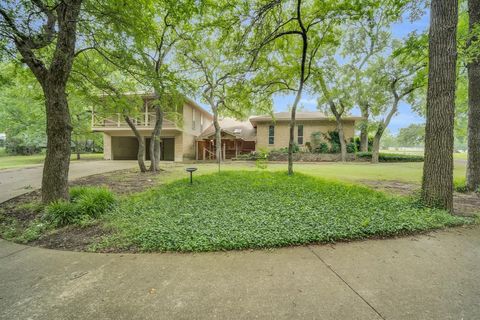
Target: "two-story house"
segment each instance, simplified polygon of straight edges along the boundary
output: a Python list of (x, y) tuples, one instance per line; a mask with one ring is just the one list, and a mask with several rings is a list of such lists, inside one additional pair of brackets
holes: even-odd
[[(212, 124), (213, 116), (193, 101), (187, 98), (185, 103), (181, 109), (176, 111), (180, 114), (165, 113), (161, 134), (161, 160), (168, 161), (175, 161), (179, 162), (189, 159), (195, 159), (196, 155), (196, 138), (207, 128)], [(109, 114), (97, 113), (93, 109), (92, 116), (92, 130), (95, 132), (103, 132), (104, 142), (104, 159), (109, 160), (133, 160), (137, 158), (138, 146), (138, 141), (121, 114)], [(140, 134), (145, 138), (146, 148), (145, 161), (150, 159), (148, 146), (155, 122), (155, 114), (151, 102), (154, 96), (146, 94), (141, 96), (143, 102), (142, 111), (133, 120)]]

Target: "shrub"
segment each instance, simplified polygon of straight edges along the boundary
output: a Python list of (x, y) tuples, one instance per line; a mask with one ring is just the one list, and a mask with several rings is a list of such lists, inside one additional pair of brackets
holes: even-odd
[(98, 187), (75, 187), (70, 190), (71, 202), (62, 201), (58, 201), (48, 205), (46, 208), (45, 213), (46, 219), (56, 226), (62, 226), (70, 224), (74, 224), (84, 220), (99, 217), (113, 206), (115, 202), (115, 197), (113, 193), (106, 188)]
[(352, 138), (351, 141), (351, 142), (346, 145), (347, 153), (355, 153), (357, 151), (357, 147), (354, 141), (353, 140)]
[[(288, 147), (284, 147), (282, 148), (271, 150), (275, 152), (288, 154)], [(293, 153), (297, 153), (300, 152), (300, 148), (298, 144), (296, 143), (294, 143), (293, 146)]]
[(84, 188), (83, 192), (80, 192), (79, 196), (72, 200), (76, 205), (78, 210), (87, 216), (94, 218), (98, 217), (112, 207), (115, 202), (115, 196), (109, 189), (105, 188)]
[(11, 138), (5, 141), (5, 147), (6, 153), (10, 154), (11, 155), (30, 155), (37, 154), (41, 152), (41, 146), (33, 142), (30, 143), (16, 138)]
[(315, 153), (320, 153), (320, 154), (324, 153), (328, 153), (329, 149), (329, 145), (325, 142), (320, 142), (317, 147), (312, 151)]
[(45, 213), (46, 220), (52, 224), (56, 226), (62, 226), (75, 223), (79, 217), (79, 213), (77, 211), (75, 204), (67, 201), (59, 200), (61, 201), (56, 201), (46, 206)]
[[(425, 161), (423, 156), (414, 155), (402, 154), (380, 153), (379, 156), (379, 161), (382, 162), (421, 162)], [(371, 160), (372, 156), (372, 152), (359, 152), (355, 154), (358, 159)]]

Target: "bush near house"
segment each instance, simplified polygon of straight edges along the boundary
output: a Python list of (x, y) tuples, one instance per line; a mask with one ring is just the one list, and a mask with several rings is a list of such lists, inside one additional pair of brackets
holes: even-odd
[[(335, 154), (341, 152), (341, 148), (339, 135), (337, 131), (329, 131), (328, 133), (316, 132), (312, 133), (311, 138), (311, 149), (313, 153), (331, 153)], [(356, 153), (357, 147), (354, 139), (352, 137), (347, 143), (347, 153)]]
[[(400, 154), (384, 153), (380, 153), (379, 156), (379, 161), (382, 162), (423, 162), (425, 157), (417, 155)], [(356, 153), (356, 158), (360, 160), (369, 161), (372, 159), (372, 153), (370, 152), (360, 152)]]

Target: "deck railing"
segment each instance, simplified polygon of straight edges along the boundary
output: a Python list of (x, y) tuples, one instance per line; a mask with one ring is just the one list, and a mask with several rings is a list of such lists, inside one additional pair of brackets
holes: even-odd
[[(129, 128), (129, 127), (124, 118), (120, 113), (116, 113), (104, 115), (92, 113), (92, 127), (97, 128)], [(139, 128), (153, 128), (156, 121), (156, 117), (154, 112), (149, 112), (147, 113), (143, 113), (131, 118), (133, 123)], [(175, 122), (164, 118), (162, 125), (163, 129), (180, 129)]]

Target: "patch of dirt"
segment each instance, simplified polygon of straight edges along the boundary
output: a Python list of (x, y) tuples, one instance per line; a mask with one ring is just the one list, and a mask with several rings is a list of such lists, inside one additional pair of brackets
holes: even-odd
[(36, 219), (43, 213), (41, 208), (37, 206), (29, 204), (36, 204), (40, 203), (41, 197), (40, 192), (41, 191), (37, 190), (14, 198), (1, 204), (0, 205), (0, 212), (2, 217), (0, 219), (0, 223), (4, 222), (2, 218), (3, 218), (14, 219), (22, 228), (26, 228), (32, 220)]
[(378, 190), (398, 195), (407, 196), (414, 194), (421, 189), (419, 185), (411, 184), (399, 181), (391, 180), (388, 181), (384, 180), (359, 180), (359, 182), (372, 188)]
[(99, 224), (86, 227), (69, 226), (56, 230), (53, 232), (42, 236), (38, 239), (29, 243), (29, 245), (55, 249), (75, 251), (87, 251), (90, 245), (98, 242), (105, 236), (111, 234), (111, 231), (105, 229)]
[(163, 169), (158, 173), (147, 172), (141, 173), (136, 169), (128, 169), (124, 170), (121, 170), (89, 176), (78, 179), (70, 183), (71, 186), (106, 186), (115, 193), (119, 195), (124, 195), (143, 191), (158, 184), (159, 183), (158, 179), (164, 171)]
[[(415, 184), (398, 181), (378, 180), (379, 181), (365, 180), (360, 180), (359, 182), (368, 186), (374, 189), (397, 195), (410, 196), (415, 194), (420, 191), (420, 186)], [(454, 192), (454, 212), (456, 215), (467, 216), (472, 216), (475, 214), (480, 213), (480, 193), (468, 192), (470, 193), (462, 193)]]
[[(126, 195), (143, 191), (160, 184), (168, 173), (164, 169), (156, 173), (148, 172), (144, 173), (140, 173), (138, 169), (127, 169), (89, 176), (75, 180), (69, 183), (72, 186), (105, 186), (118, 195)], [(36, 219), (41, 219), (43, 212), (43, 208), (41, 205), (41, 193), (39, 189), (19, 196), (0, 204), (0, 231), (15, 229), (18, 235), (22, 234), (27, 227)], [(105, 229), (99, 224), (86, 227), (68, 226), (43, 235), (40, 238), (29, 243), (31, 245), (43, 247), (79, 251), (85, 251), (92, 244), (99, 241), (102, 237), (111, 233), (111, 231)]]

